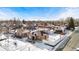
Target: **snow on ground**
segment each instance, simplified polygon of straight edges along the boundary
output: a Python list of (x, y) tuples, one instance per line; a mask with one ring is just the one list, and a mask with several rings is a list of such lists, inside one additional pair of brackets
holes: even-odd
[(0, 51), (7, 51), (1, 47), (0, 46)]
[(42, 42), (36, 42), (34, 45), (43, 50), (52, 50), (53, 47), (46, 45)]
[(28, 45), (24, 46), (24, 49), (20, 50), (23, 51), (21, 50), (26, 51), (40, 51), (41, 49), (29, 43), (25, 43)]
[[(42, 50), (52, 50), (53, 48), (53, 47), (46, 45), (42, 42), (36, 42), (33, 44), (32, 44), (28, 42), (24, 42), (19, 39), (10, 37), (6, 40), (4, 40), (0, 42), (1, 46), (5, 49), (9, 51), (18, 51), (16, 50), (21, 51), (35, 51), (39, 50), (37, 51)], [(50, 42), (51, 40), (51, 44), (52, 43), (59, 39), (60, 37), (61, 36), (57, 34), (55, 35), (50, 35), (48, 39)], [(26, 40), (24, 39), (26, 38), (22, 39), (22, 40)], [(16, 44), (17, 45), (14, 44), (15, 42)]]
[[(42, 49), (38, 48), (30, 43), (28, 42), (23, 42), (19, 40), (16, 40), (10, 37), (11, 38), (9, 38), (6, 40), (0, 42), (2, 48), (3, 48), (8, 51), (17, 51), (15, 50), (22, 51), (31, 51), (36, 50), (40, 50)], [(16, 41), (16, 45), (14, 44)], [(2, 50), (1, 48), (0, 50)]]
[[(16, 50), (21, 51), (34, 51), (45, 50), (49, 51), (47, 50), (52, 50), (54, 48), (45, 44), (46, 43), (47, 43), (51, 45), (55, 45), (60, 41), (62, 40), (62, 37), (66, 36), (64, 35), (63, 35), (51, 33), (49, 36), (49, 37), (47, 41), (45, 40), (42, 41), (44, 42), (40, 42), (36, 41), (34, 44), (30, 44), (32, 43), (26, 41), (27, 39), (27, 38), (20, 39), (9, 37), (9, 34), (8, 37), (6, 40), (0, 41), (0, 50), (14, 51), (18, 51)], [(69, 32), (65, 35), (67, 35), (72, 32)], [(3, 36), (2, 34), (2, 39), (4, 37), (5, 38), (4, 34)], [(25, 39), (26, 39), (26, 40), (25, 40)]]

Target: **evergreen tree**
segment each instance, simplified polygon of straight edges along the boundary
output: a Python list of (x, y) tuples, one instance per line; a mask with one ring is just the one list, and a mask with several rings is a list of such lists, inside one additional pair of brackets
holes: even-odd
[(26, 23), (24, 19), (23, 19), (22, 23), (25, 24)]
[(75, 29), (74, 20), (72, 17), (70, 17), (69, 22), (69, 28), (74, 30)]

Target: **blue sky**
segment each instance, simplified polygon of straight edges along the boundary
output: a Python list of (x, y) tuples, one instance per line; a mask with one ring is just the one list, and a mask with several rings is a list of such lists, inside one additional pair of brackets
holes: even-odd
[(11, 19), (15, 17), (18, 18), (28, 20), (57, 20), (63, 18), (65, 18), (71, 16), (75, 18), (78, 18), (79, 16), (79, 8), (74, 7), (76, 8), (71, 8), (67, 7), (69, 8), (65, 7), (67, 8), (61, 7), (0, 7), (0, 19), (4, 19), (2, 20), (7, 19)]

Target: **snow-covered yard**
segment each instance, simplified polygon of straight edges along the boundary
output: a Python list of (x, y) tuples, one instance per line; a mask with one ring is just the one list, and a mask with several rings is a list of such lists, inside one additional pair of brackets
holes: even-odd
[[(43, 40), (40, 42), (37, 41), (34, 43), (33, 44), (25, 40), (29, 39), (27, 38), (21, 38), (23, 39), (14, 38), (8, 35), (8, 37), (7, 39), (7, 35), (4, 35), (0, 36), (1, 38), (0, 39), (4, 39), (5, 37), (5, 40), (0, 41), (0, 50), (4, 51), (2, 50), (13, 51), (33, 51), (46, 50), (48, 51), (53, 49), (54, 47), (52, 46), (57, 46), (55, 45), (59, 43), (57, 42), (61, 42), (59, 41), (64, 40), (62, 39), (65, 35), (63, 35), (51, 33), (49, 36), (48, 40)], [(66, 35), (69, 35), (67, 34), (71, 33), (73, 32), (68, 32)], [(48, 44), (48, 45), (47, 46), (47, 44)], [(50, 45), (51, 45), (51, 46), (50, 47)]]
[[(41, 50), (41, 49), (36, 47), (30, 43), (28, 42), (21, 42), (23, 41), (12, 39), (11, 37), (6, 40), (0, 42), (2, 48), (3, 47), (5, 50), (10, 51), (16, 51), (16, 50), (20, 51), (25, 50), (23, 51), (36, 50)], [(15, 44), (16, 42), (16, 46)]]

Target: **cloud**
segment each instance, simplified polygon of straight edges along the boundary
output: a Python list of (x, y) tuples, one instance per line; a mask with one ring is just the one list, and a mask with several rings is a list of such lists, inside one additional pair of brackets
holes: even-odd
[(70, 17), (79, 18), (79, 8), (75, 8), (77, 7), (73, 8), (65, 8), (65, 11), (60, 13), (61, 14), (56, 15), (55, 19), (58, 19)]
[[(56, 14), (56, 15), (49, 13), (45, 13), (48, 15), (45, 15), (49, 17), (45, 18), (47, 17), (36, 17), (37, 19), (35, 20), (40, 20), (38, 19), (46, 21), (47, 20), (57, 20), (64, 19), (68, 17), (79, 18), (79, 8), (75, 7), (67, 7), (69, 8), (65, 7), (67, 8), (62, 8), (64, 9), (60, 11), (62, 12)], [(31, 17), (31, 19), (32, 19), (32, 18)]]
[(46, 12), (42, 13), (46, 15), (42, 16), (34, 16), (30, 14), (22, 13), (22, 14), (19, 12), (17, 12), (13, 10), (10, 8), (0, 8), (0, 19), (4, 19), (3, 20), (7, 19), (11, 19), (15, 17), (17, 18), (29, 20), (37, 20), (35, 21), (40, 20), (57, 20), (68, 17), (70, 16), (75, 18), (79, 18), (79, 8), (75, 8), (77, 7), (73, 8), (67, 7), (69, 8), (64, 8), (63, 11), (62, 9), (60, 13), (57, 13), (55, 16), (52, 12), (52, 10), (49, 10), (49, 12)]
[(20, 17), (19, 13), (16, 12), (8, 8), (0, 8), (0, 19), (4, 19), (2, 20), (8, 19), (6, 20), (14, 18), (15, 16), (16, 18)]

